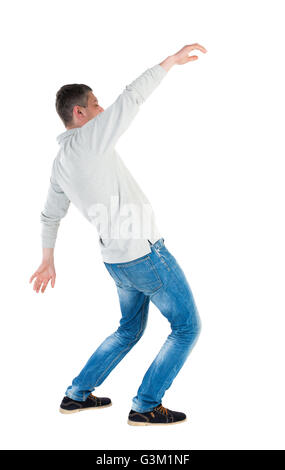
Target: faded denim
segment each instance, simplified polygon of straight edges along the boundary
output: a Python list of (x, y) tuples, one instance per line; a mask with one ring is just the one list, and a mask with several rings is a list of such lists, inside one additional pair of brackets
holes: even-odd
[(165, 392), (171, 385), (187, 358), (196, 342), (201, 330), (201, 320), (188, 282), (185, 275), (174, 256), (169, 252), (164, 243), (164, 238), (160, 238), (153, 244), (149, 242), (151, 250), (149, 254), (125, 263), (103, 263), (113, 279), (117, 288), (122, 316), (117, 330), (106, 338), (90, 358), (80, 373), (66, 390), (66, 395), (76, 400), (85, 400), (90, 393), (100, 386), (109, 374), (139, 340), (144, 332), (147, 322), (150, 301), (152, 301), (169, 322), (172, 330), (159, 352), (146, 372), (136, 395), (132, 401), (132, 409), (139, 412), (149, 411), (161, 403)]

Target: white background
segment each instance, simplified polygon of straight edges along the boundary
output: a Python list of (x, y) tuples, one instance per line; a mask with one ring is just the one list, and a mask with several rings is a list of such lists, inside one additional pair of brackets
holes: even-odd
[[(6, 449), (284, 449), (284, 306), (284, 100), (284, 19), (281, 1), (131, 1), (79, 1), (41, 2), (28, 0), (1, 3), (1, 288), (1, 448)], [(57, 278), (54, 290), (49, 285), (44, 294), (34, 292), (28, 279), (41, 263), (40, 214), (46, 197), (52, 163), (58, 148), (56, 136), (65, 130), (55, 110), (55, 93), (64, 83), (88, 83), (104, 108), (111, 104), (127, 85), (140, 74), (186, 45), (197, 42), (207, 48), (208, 54), (198, 53), (198, 61), (172, 68), (157, 89), (149, 98), (116, 148), (151, 202), (167, 248), (178, 260), (190, 283), (202, 321), (202, 332), (195, 348), (162, 400), (165, 407), (188, 413), (188, 423), (167, 427), (132, 427), (127, 425), (127, 415), (143, 376), (170, 331), (168, 323), (152, 303), (147, 330), (141, 340), (118, 365), (94, 394), (112, 397), (113, 407), (65, 416), (57, 411), (65, 390), (100, 343), (117, 328), (120, 317), (119, 303), (114, 283), (103, 266), (96, 230), (72, 204), (59, 229), (55, 253)]]

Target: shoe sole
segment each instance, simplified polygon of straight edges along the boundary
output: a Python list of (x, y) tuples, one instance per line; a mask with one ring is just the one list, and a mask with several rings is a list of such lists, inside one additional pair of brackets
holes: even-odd
[(66, 410), (60, 407), (59, 410), (60, 413), (65, 414), (72, 414), (77, 412), (89, 410), (100, 409), (112, 406), (112, 403), (110, 403), (110, 404), (98, 406), (92, 407), (81, 408), (72, 410)]
[(152, 425), (156, 426), (160, 425), (165, 426), (177, 424), (179, 424), (183, 422), (187, 421), (187, 418), (184, 419), (179, 421), (166, 423), (159, 423), (141, 422), (136, 422), (129, 420), (126, 422), (130, 425), (135, 426), (148, 426)]

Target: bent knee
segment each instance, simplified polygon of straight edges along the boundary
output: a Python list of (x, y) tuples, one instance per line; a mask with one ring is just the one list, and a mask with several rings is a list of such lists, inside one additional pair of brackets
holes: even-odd
[(187, 310), (184, 314), (180, 326), (181, 327), (175, 328), (185, 335), (191, 337), (193, 340), (193, 337), (197, 337), (200, 335), (202, 326), (201, 319), (197, 309), (194, 310), (188, 311)]
[(200, 316), (196, 316), (194, 320), (192, 319), (188, 326), (187, 330), (190, 336), (193, 337), (193, 336), (197, 338), (200, 335), (201, 331), (201, 321), (199, 317)]
[(197, 336), (199, 336), (201, 332), (202, 328), (202, 324), (200, 316), (198, 312), (196, 312), (196, 320), (195, 331)]
[(125, 341), (134, 343), (138, 342), (143, 335), (144, 333), (146, 328), (144, 327), (139, 330), (129, 330), (123, 327), (119, 327), (116, 333), (117, 333), (118, 336)]

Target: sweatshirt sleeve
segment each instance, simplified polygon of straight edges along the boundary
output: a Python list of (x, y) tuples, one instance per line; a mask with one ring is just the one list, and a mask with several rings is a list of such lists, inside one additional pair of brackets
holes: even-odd
[(70, 204), (70, 200), (68, 198), (51, 175), (48, 191), (44, 208), (40, 215), (40, 220), (42, 229), (41, 232), (42, 244), (42, 248), (46, 247), (49, 248), (54, 248), (57, 236), (59, 225), (61, 220), (66, 214), (68, 210)]
[(112, 105), (111, 105), (102, 112), (90, 120), (84, 125), (78, 129), (77, 137), (79, 145), (84, 146), (96, 154), (101, 154), (114, 147), (120, 137), (127, 129), (138, 112), (140, 106), (150, 95), (160, 83), (168, 72), (159, 64), (156, 65), (148, 69), (128, 85), (125, 88)]

